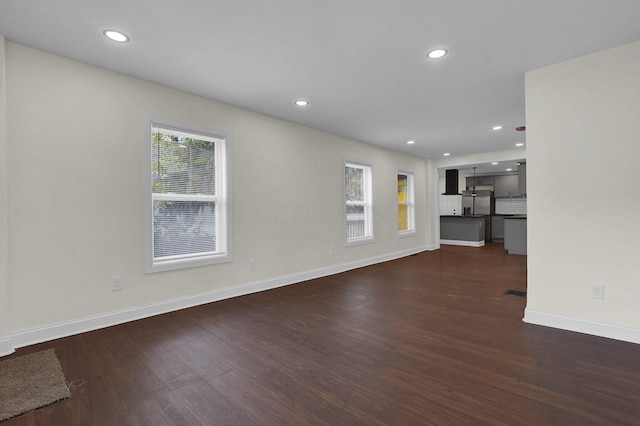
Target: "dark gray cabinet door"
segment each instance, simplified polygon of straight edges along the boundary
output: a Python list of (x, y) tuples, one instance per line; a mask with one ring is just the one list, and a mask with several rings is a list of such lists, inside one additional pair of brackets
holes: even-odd
[(527, 191), (526, 186), (526, 163), (520, 163), (518, 170), (518, 176), (519, 190), (521, 195), (526, 195)]
[(491, 237), (492, 241), (500, 241), (504, 240), (504, 217), (498, 216), (492, 216), (491, 231)]
[(508, 197), (510, 194), (510, 183), (509, 176), (496, 176), (494, 180), (495, 181), (494, 190), (494, 196), (499, 197)]
[(510, 254), (527, 255), (527, 219), (517, 218), (505, 218), (504, 243), (504, 248)]
[(494, 197), (510, 197), (522, 195), (521, 194), (517, 175), (504, 175), (502, 176), (495, 176), (494, 181), (495, 182), (494, 189)]
[[(467, 190), (472, 190), (473, 186), (493, 186), (494, 184), (494, 176), (476, 176), (475, 178), (473, 177), (466, 177), (466, 184)], [(475, 181), (475, 185), (474, 184)]]

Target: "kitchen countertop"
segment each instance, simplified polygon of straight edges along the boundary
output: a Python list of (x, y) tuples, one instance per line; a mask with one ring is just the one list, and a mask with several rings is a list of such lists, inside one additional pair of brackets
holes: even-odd
[(485, 215), (440, 215), (440, 217), (455, 218), (482, 218), (487, 216)]

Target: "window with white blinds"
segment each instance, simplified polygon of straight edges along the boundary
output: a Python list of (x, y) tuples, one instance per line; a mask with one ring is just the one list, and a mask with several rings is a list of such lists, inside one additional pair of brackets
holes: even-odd
[(227, 137), (182, 130), (163, 125), (151, 124), (150, 139), (145, 142), (150, 155), (148, 159), (148, 189), (150, 196), (147, 207), (148, 227), (147, 272), (152, 272), (230, 261), (228, 202), (227, 188), (228, 184)]
[(372, 175), (370, 166), (353, 163), (349, 162), (345, 162), (344, 175), (345, 173), (345, 200), (346, 238), (347, 244), (369, 242), (373, 240), (373, 220), (372, 197)]

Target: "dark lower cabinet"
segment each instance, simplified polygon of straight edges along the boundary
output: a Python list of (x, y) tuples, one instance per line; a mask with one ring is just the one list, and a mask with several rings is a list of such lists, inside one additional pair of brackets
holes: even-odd
[(465, 241), (477, 243), (484, 242), (485, 240), (485, 233), (486, 221), (485, 216), (477, 216), (473, 217), (469, 216), (440, 216), (440, 236), (441, 240), (460, 241)]
[(504, 216), (492, 216), (491, 223), (491, 241), (504, 241)]
[(513, 216), (505, 219), (504, 249), (510, 254), (525, 255), (527, 254), (527, 219), (522, 216)]

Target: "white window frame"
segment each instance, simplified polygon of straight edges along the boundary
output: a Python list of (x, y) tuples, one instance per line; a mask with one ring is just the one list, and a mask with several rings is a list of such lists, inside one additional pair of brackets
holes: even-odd
[[(231, 176), (231, 134), (202, 128), (198, 126), (178, 124), (163, 120), (148, 119), (145, 123), (143, 134), (144, 209), (145, 263), (145, 273), (151, 273), (202, 266), (233, 261)], [(215, 143), (215, 151), (216, 195), (153, 193), (152, 180), (152, 163), (153, 159), (152, 134), (155, 129), (163, 130), (175, 135), (211, 141)], [(212, 252), (169, 256), (162, 258), (154, 258), (153, 204), (155, 200), (184, 201), (215, 201), (216, 251)]]
[[(373, 224), (373, 189), (372, 166), (368, 164), (346, 160), (344, 162), (342, 183), (344, 192), (343, 196), (344, 204), (345, 232), (345, 243), (347, 246), (370, 243), (374, 241)], [(346, 180), (346, 167), (362, 169), (364, 171), (363, 176), (363, 190), (364, 198), (363, 202), (347, 201), (347, 193), (345, 184)], [(347, 207), (353, 205), (364, 205), (364, 236), (360, 237), (350, 237)]]
[[(398, 206), (403, 205), (407, 205), (407, 210), (408, 230), (398, 230), (398, 236), (401, 237), (416, 235), (415, 214), (415, 180), (414, 173), (398, 170), (396, 174), (396, 189), (397, 187), (397, 182), (400, 175), (407, 177), (407, 202), (397, 202)], [(397, 199), (397, 188), (396, 190), (396, 201)], [(398, 212), (399, 208), (395, 211)], [(399, 216), (398, 221), (399, 223)]]

